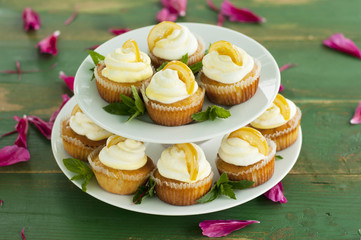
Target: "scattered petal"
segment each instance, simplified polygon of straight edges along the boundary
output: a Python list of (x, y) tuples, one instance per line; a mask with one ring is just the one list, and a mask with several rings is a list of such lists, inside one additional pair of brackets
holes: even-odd
[(354, 115), (350, 121), (351, 124), (360, 124), (361, 122), (361, 101), (360, 101), (358, 106), (355, 111)]
[(5, 137), (11, 135), (15, 133), (18, 133), (16, 132), (18, 131), (14, 130), (12, 131), (11, 131), (7, 133), (2, 134), (0, 137)]
[(157, 13), (156, 18), (158, 22), (167, 21), (171, 21), (173, 22), (177, 20), (178, 16), (177, 14), (173, 13), (171, 13), (167, 8), (163, 8)]
[(32, 116), (28, 116), (28, 121), (35, 125), (40, 132), (49, 140), (51, 139), (51, 135), (53, 124), (50, 123), (43, 120), (39, 117), (31, 115)]
[(26, 7), (23, 12), (22, 17), (24, 24), (24, 30), (26, 31), (33, 30), (37, 30), (39, 29), (41, 25), (41, 21), (39, 16), (38, 13), (33, 10), (29, 7)]
[(16, 61), (16, 70), (3, 70), (2, 73), (9, 74), (18, 74), (19, 80), (21, 80), (21, 74), (26, 73), (39, 72), (39, 69), (25, 70), (21, 70), (21, 66), (20, 61)]
[[(112, 28), (108, 31), (115, 35), (120, 35), (127, 32), (131, 30), (132, 29), (126, 28)], [(99, 46), (98, 44), (97, 46)]]
[(265, 19), (255, 14), (251, 11), (249, 9), (243, 8), (238, 8), (232, 4), (229, 0), (224, 0), (222, 4), (221, 5), (221, 13), (226, 16), (228, 16), (230, 21), (241, 22), (254, 23), (258, 23), (265, 22)]
[(78, 9), (76, 6), (75, 9), (73, 13), (64, 23), (64, 25), (68, 25), (72, 22), (74, 21), (78, 14)]
[(0, 207), (2, 207), (4, 203), (4, 201), (0, 199)]
[(40, 47), (40, 51), (41, 53), (45, 53), (52, 54), (53, 56), (57, 54), (57, 52), (58, 52), (56, 47), (57, 39), (60, 34), (60, 31), (55, 31), (53, 34), (45, 38), (39, 42), (36, 46), (36, 47)]
[(225, 19), (224, 15), (220, 12), (218, 15), (217, 24), (219, 26), (223, 26), (224, 21)]
[(11, 145), (13, 146), (6, 146), (0, 149), (0, 167), (3, 166), (13, 165), (14, 164), (20, 162), (27, 161), (30, 159), (30, 155), (29, 150), (23, 147), (20, 147), (16, 145)]
[(15, 127), (16, 130), (19, 134), (16, 140), (15, 141), (15, 145), (17, 145), (19, 147), (27, 148), (27, 138), (28, 128), (29, 126), (27, 116), (24, 115), (22, 118), (17, 117), (19, 116), (14, 116), (14, 119), (18, 122)]
[(86, 50), (94, 50), (100, 46), (99, 44), (95, 45), (94, 45), (90, 47), (86, 48)]
[(287, 199), (285, 197), (283, 193), (283, 187), (281, 182), (275, 185), (275, 186), (265, 193), (264, 194), (266, 197), (274, 202), (287, 203)]
[(24, 233), (25, 227), (24, 227), (21, 232), (22, 240), (26, 240)]
[(220, 237), (225, 236), (236, 230), (243, 228), (250, 224), (255, 223), (259, 223), (259, 221), (249, 220), (206, 220), (202, 222), (199, 225), (202, 230), (202, 234), (209, 237)]
[(281, 84), (280, 83), (280, 87), (278, 92), (280, 93), (281, 92), (284, 90), (284, 86)]
[(329, 38), (323, 41), (323, 44), (332, 49), (346, 53), (354, 56), (358, 58), (361, 58), (361, 52), (360, 50), (352, 40), (348, 38), (345, 38), (343, 34), (341, 33), (337, 33), (335, 34), (334, 34)]
[(60, 78), (64, 81), (71, 91), (73, 91), (74, 81), (74, 76), (68, 76), (62, 71), (61, 70), (59, 74), (59, 78)]
[(161, 0), (161, 4), (162, 4), (164, 8), (168, 9), (169, 12), (178, 16), (185, 16), (186, 14), (187, 0)]
[(298, 64), (293, 64), (287, 63), (289, 64), (286, 64), (282, 66), (279, 68), (280, 72), (281, 72), (289, 68), (296, 67), (297, 65)]
[(18, 74), (19, 80), (21, 80), (21, 66), (19, 61), (16, 61), (16, 66)]
[(219, 8), (217, 8), (213, 2), (211, 1), (213, 0), (207, 0), (207, 2), (206, 0), (207, 4), (212, 10), (217, 12), (220, 11)]
[(49, 123), (54, 124), (56, 118), (60, 111), (63, 107), (70, 99), (70, 98), (67, 94), (63, 94), (62, 97), (63, 101), (61, 105), (51, 116), (49, 120)]

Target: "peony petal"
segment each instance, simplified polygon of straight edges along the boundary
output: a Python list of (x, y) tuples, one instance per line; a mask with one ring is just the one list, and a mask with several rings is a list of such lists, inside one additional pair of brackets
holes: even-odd
[(36, 47), (40, 47), (40, 52), (42, 53), (46, 53), (54, 55), (56, 55), (58, 51), (57, 50), (56, 45), (58, 36), (60, 35), (60, 31), (55, 31), (53, 34), (45, 38), (39, 42), (36, 46)]
[(274, 202), (287, 203), (287, 199), (285, 197), (283, 193), (283, 187), (281, 182), (275, 185), (275, 186), (265, 193), (264, 194), (266, 197)]
[(215, 5), (212, 1), (213, 0), (206, 0), (208, 6), (214, 11), (218, 12), (219, 11), (219, 7), (218, 9)]
[(59, 78), (60, 78), (64, 81), (71, 91), (73, 91), (74, 83), (74, 76), (68, 76), (62, 71), (60, 71), (59, 74)]
[(25, 227), (24, 227), (21, 232), (22, 240), (26, 240), (24, 233)]
[(2, 166), (6, 166), (15, 164), (19, 162), (27, 161), (30, 159), (30, 155), (29, 150), (23, 147), (20, 147), (16, 145), (11, 145), (13, 146), (6, 146), (0, 149), (0, 167)]
[(281, 83), (280, 85), (278, 93), (279, 91), (279, 93), (283, 91), (284, 89), (284, 87)]
[(51, 139), (51, 135), (53, 124), (45, 121), (40, 118), (41, 117), (33, 116), (28, 116), (28, 121), (35, 125), (40, 132), (49, 140)]
[(220, 237), (225, 236), (236, 230), (243, 228), (250, 224), (255, 223), (259, 223), (259, 221), (249, 220), (206, 220), (202, 222), (199, 225), (202, 230), (202, 234), (209, 237)]
[(282, 66), (279, 68), (280, 72), (281, 72), (289, 68), (296, 67), (297, 65), (298, 64), (293, 64), (287, 63), (289, 64), (286, 64)]
[(223, 26), (224, 21), (225, 19), (224, 15), (220, 12), (218, 15), (217, 24), (219, 26)]
[(41, 21), (39, 16), (37, 12), (33, 11), (31, 8), (27, 7), (28, 8), (25, 8), (23, 12), (22, 17), (24, 24), (24, 30), (26, 31), (33, 30), (37, 30), (39, 29), (41, 25)]
[(70, 98), (67, 94), (63, 94), (62, 97), (63, 101), (61, 105), (51, 116), (49, 120), (50, 125), (51, 124), (54, 124), (56, 118), (60, 111), (63, 107), (70, 99)]
[(161, 3), (165, 9), (166, 8), (171, 14), (175, 14), (179, 16), (185, 16), (186, 14), (187, 0), (161, 0)]
[(158, 22), (167, 21), (171, 21), (173, 22), (177, 20), (178, 16), (179, 15), (170, 12), (167, 8), (164, 8), (162, 9), (157, 13), (156, 18)]
[(27, 148), (27, 141), (28, 125), (28, 121), (27, 116), (24, 115), (22, 118), (17, 117), (19, 116), (14, 116), (14, 119), (18, 122), (15, 127), (16, 131), (19, 133), (17, 138), (15, 141), (15, 145), (19, 147)]
[(361, 58), (361, 52), (360, 50), (351, 39), (345, 38), (343, 34), (341, 33), (337, 33), (335, 34), (334, 34), (329, 38), (323, 41), (323, 44), (331, 48), (354, 56), (358, 58)]
[(68, 25), (72, 22), (74, 21), (78, 14), (78, 9), (76, 6), (75, 9), (73, 13), (64, 23), (64, 25)]
[(115, 35), (120, 35), (127, 32), (131, 30), (132, 29), (126, 28), (112, 28), (108, 31)]
[(4, 201), (0, 199), (0, 207), (2, 207), (4, 203)]
[(265, 19), (255, 14), (251, 11), (249, 9), (243, 8), (238, 8), (233, 5), (229, 0), (224, 0), (222, 4), (221, 5), (221, 13), (226, 16), (228, 16), (230, 21), (240, 22), (257, 23), (265, 22)]
[(360, 124), (361, 122), (361, 101), (360, 101), (358, 106), (355, 111), (354, 115), (350, 121), (351, 124)]

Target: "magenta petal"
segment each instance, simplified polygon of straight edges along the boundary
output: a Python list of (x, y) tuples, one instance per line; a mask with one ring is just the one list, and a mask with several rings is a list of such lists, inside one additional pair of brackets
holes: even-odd
[(22, 240), (26, 240), (24, 233), (25, 227), (24, 227), (21, 232)]
[(2, 207), (4, 203), (4, 201), (0, 199), (0, 207)]
[(108, 31), (115, 35), (120, 35), (127, 32), (131, 30), (132, 29), (126, 28), (112, 28)]
[(279, 91), (279, 93), (283, 91), (284, 89), (284, 87), (281, 83), (280, 85), (278, 93)]
[(251, 11), (249, 9), (243, 8), (238, 8), (233, 5), (229, 0), (225, 0), (221, 5), (221, 13), (226, 16), (228, 16), (230, 21), (241, 22), (256, 23), (265, 22), (265, 19), (255, 14)]
[(89, 50), (94, 50), (100, 46), (99, 44), (95, 45), (94, 45), (85, 49)]
[(212, 1), (213, 0), (208, 0), (206, 1), (208, 6), (214, 11), (218, 12), (219, 10)]
[(259, 221), (249, 220), (206, 220), (202, 222), (199, 225), (202, 230), (202, 234), (209, 237), (220, 237), (225, 236), (236, 230), (243, 228), (250, 224), (255, 223), (259, 223)]
[(161, 2), (164, 8), (168, 9), (169, 12), (173, 14), (175, 14), (181, 16), (185, 16), (186, 14), (187, 0), (161, 0)]
[(289, 64), (286, 64), (282, 66), (279, 68), (280, 72), (281, 72), (289, 68), (291, 68), (297, 66), (297, 64), (293, 64), (287, 63)]
[(287, 199), (285, 197), (283, 193), (283, 187), (281, 182), (275, 185), (275, 186), (265, 193), (264, 194), (266, 197), (274, 202), (287, 203)]
[(162, 9), (157, 13), (156, 18), (158, 22), (167, 21), (171, 21), (173, 22), (177, 20), (178, 16), (179, 15), (170, 12), (167, 8), (164, 8)]
[(62, 97), (63, 101), (61, 105), (51, 116), (49, 120), (49, 123), (53, 125), (57, 116), (58, 115), (60, 111), (63, 107), (70, 99), (70, 98), (67, 94), (63, 94)]
[(323, 44), (331, 48), (354, 56), (358, 58), (361, 58), (361, 52), (359, 48), (357, 47), (353, 41), (347, 38), (346, 39), (342, 33), (337, 33), (335, 34), (334, 34), (329, 38), (323, 41)]
[(19, 147), (27, 148), (27, 142), (28, 124), (28, 120), (26, 116), (24, 116), (20, 119), (18, 116), (14, 116), (14, 119), (18, 122), (15, 127), (16, 131), (19, 133), (17, 138), (15, 141), (15, 145)]
[(60, 31), (55, 31), (53, 34), (45, 38), (39, 42), (39, 43), (35, 46), (40, 48), (40, 52), (42, 53), (46, 53), (54, 55), (56, 55), (58, 51), (57, 50), (56, 45), (58, 36), (60, 35)]
[(73, 13), (64, 23), (64, 25), (68, 25), (72, 22), (74, 21), (78, 14), (78, 10), (76, 7)]
[(219, 26), (223, 26), (224, 21), (225, 19), (224, 15), (220, 12), (218, 15), (217, 21), (217, 25)]
[(358, 106), (355, 111), (354, 115), (350, 121), (351, 124), (360, 124), (361, 122), (361, 101), (360, 101)]
[(43, 120), (39, 117), (35, 116), (28, 116), (28, 121), (35, 125), (40, 132), (49, 140), (51, 139), (51, 135), (53, 124), (50, 123)]
[(6, 166), (15, 164), (19, 162), (27, 161), (30, 159), (30, 155), (29, 150), (23, 147), (20, 147), (16, 145), (11, 145), (13, 146), (6, 146), (0, 149), (0, 167), (2, 166)]
[(59, 74), (59, 78), (60, 78), (64, 81), (71, 91), (73, 91), (74, 83), (74, 76), (68, 76), (62, 71), (61, 70)]
[(24, 24), (24, 30), (26, 31), (33, 30), (37, 30), (39, 29), (41, 25), (41, 21), (39, 15), (34, 11), (30, 8), (28, 7), (26, 8), (25, 8), (23, 12), (22, 17)]

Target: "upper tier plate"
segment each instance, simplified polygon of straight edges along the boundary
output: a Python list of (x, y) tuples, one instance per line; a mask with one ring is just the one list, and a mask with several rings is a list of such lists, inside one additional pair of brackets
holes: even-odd
[[(280, 83), (280, 74), (278, 66), (271, 54), (260, 44), (254, 40), (238, 32), (218, 26), (195, 23), (181, 23), (189, 28), (191, 32), (203, 38), (206, 46), (218, 40), (225, 40), (242, 48), (252, 56), (260, 61), (262, 65), (261, 75), (257, 92), (251, 99), (244, 103), (226, 108), (232, 113), (230, 118), (223, 120), (219, 119), (197, 123), (193, 123), (182, 126), (174, 127), (169, 127), (158, 125), (152, 122), (147, 114), (140, 118), (131, 120), (131, 122), (125, 123), (128, 117), (122, 116), (112, 115), (101, 109), (108, 104), (103, 100), (98, 93), (95, 81), (91, 81), (92, 73), (89, 69), (95, 67), (89, 55), (82, 63), (75, 76), (74, 91), (76, 99), (82, 111), (92, 119), (97, 124), (107, 130), (118, 135), (146, 142), (161, 143), (170, 143), (197, 142), (210, 139), (227, 133), (237, 129), (247, 124), (257, 118), (273, 101), (279, 89)], [(134, 30), (113, 38), (99, 46), (96, 51), (104, 55), (106, 55), (122, 45), (128, 39), (132, 38), (138, 43), (140, 51), (148, 52), (147, 37), (150, 30), (153, 26), (149, 26)], [(203, 109), (212, 104), (206, 98)]]

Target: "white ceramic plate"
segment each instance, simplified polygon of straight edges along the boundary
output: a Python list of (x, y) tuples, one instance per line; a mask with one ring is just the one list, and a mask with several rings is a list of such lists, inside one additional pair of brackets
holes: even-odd
[[(268, 190), (282, 180), (291, 169), (297, 160), (301, 148), (302, 140), (302, 133), (300, 128), (298, 140), (292, 146), (285, 150), (278, 152), (277, 155), (281, 155), (284, 159), (276, 161), (274, 175), (270, 180), (263, 184), (254, 188), (235, 191), (237, 200), (230, 199), (223, 196), (209, 203), (203, 204), (198, 204), (190, 206), (175, 206), (167, 204), (155, 197), (151, 198), (147, 198), (143, 200), (142, 204), (136, 205), (132, 203), (132, 196), (123, 196), (110, 193), (102, 189), (97, 183), (95, 177), (89, 183), (87, 193), (96, 198), (102, 201), (115, 206), (137, 212), (159, 215), (194, 215), (214, 212), (230, 208), (242, 204), (255, 198)], [(66, 169), (62, 160), (70, 157), (64, 150), (62, 141), (60, 137), (60, 122), (70, 115), (72, 109), (76, 103), (73, 97), (63, 108), (59, 114), (55, 122), (52, 133), (51, 141), (53, 153), (57, 163), (69, 180), (74, 174)], [(205, 153), (206, 157), (211, 164), (215, 175), (214, 180), (218, 179), (219, 175), (216, 169), (215, 164), (216, 155), (222, 138), (221, 136), (200, 144)], [(146, 143), (146, 154), (151, 157), (155, 163), (158, 159), (165, 146), (161, 144)], [(73, 183), (81, 189), (81, 181), (73, 181)]]
[[(174, 127), (166, 127), (153, 123), (147, 115), (137, 119), (133, 119), (130, 123), (125, 123), (128, 117), (123, 116), (112, 115), (101, 109), (108, 104), (98, 94), (95, 81), (90, 81), (92, 74), (89, 69), (95, 66), (89, 56), (83, 61), (78, 70), (75, 77), (74, 92), (78, 103), (83, 112), (101, 127), (113, 133), (145, 142), (164, 143), (197, 142), (213, 138), (235, 130), (247, 124), (257, 118), (273, 101), (279, 89), (280, 83), (280, 73), (276, 62), (270, 53), (260, 44), (254, 40), (238, 32), (218, 26), (195, 23), (180, 23), (186, 26), (194, 33), (202, 37), (206, 46), (218, 40), (226, 40), (244, 49), (252, 56), (259, 60), (262, 65), (261, 75), (257, 92), (251, 99), (244, 103), (227, 108), (231, 113), (231, 117), (224, 120), (218, 119), (214, 121), (207, 121), (199, 123), (192, 123), (184, 126)], [(148, 52), (148, 48), (146, 40), (152, 25), (131, 31), (111, 39), (100, 46), (95, 50), (103, 55), (107, 54), (122, 46), (125, 41), (132, 38), (137, 42), (141, 51)], [(206, 100), (203, 109), (212, 104)]]

